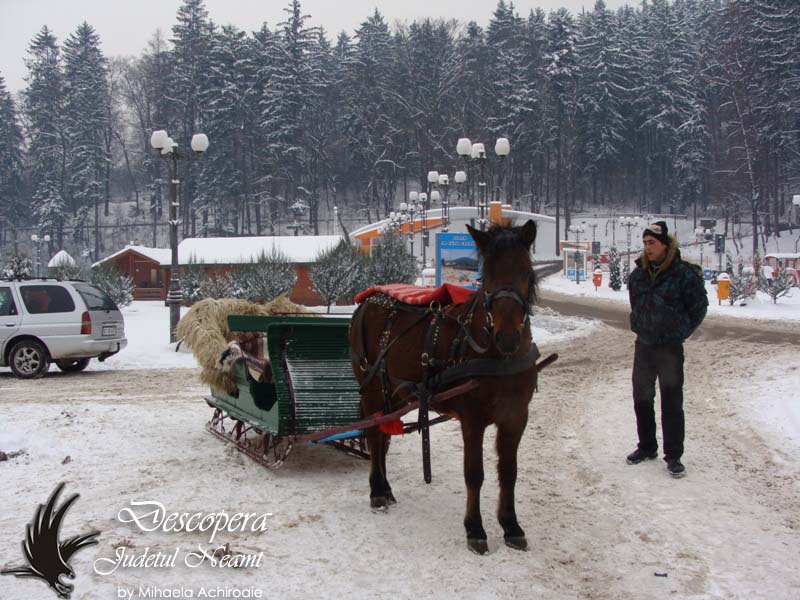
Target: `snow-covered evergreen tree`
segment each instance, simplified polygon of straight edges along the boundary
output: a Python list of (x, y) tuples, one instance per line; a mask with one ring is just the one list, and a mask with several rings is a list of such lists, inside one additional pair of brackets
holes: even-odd
[(297, 280), (297, 274), (295, 268), (286, 256), (274, 249), (268, 253), (261, 253), (256, 263), (239, 271), (235, 278), (238, 286), (242, 291), (243, 297), (251, 301), (265, 303), (270, 301), (281, 295), (291, 293)]
[(25, 61), (29, 71), (27, 88), (24, 92), (24, 111), (27, 128), (27, 136), (30, 140), (28, 148), (32, 197), (33, 220), (39, 231), (49, 233), (59, 244), (63, 238), (63, 228), (67, 213), (65, 198), (65, 173), (63, 167), (67, 160), (63, 121), (63, 76), (57, 39), (45, 25), (29, 45), (29, 58)]
[(203, 299), (201, 286), (204, 276), (203, 267), (198, 264), (193, 256), (190, 256), (188, 264), (182, 267), (180, 272), (181, 278), (181, 289), (184, 302), (188, 307)]
[[(64, 73), (64, 108), (63, 117), (65, 141), (67, 145), (67, 195), (73, 217), (73, 238), (81, 245), (90, 246), (89, 225), (93, 222), (97, 227), (99, 219), (99, 207), (104, 200), (106, 166), (111, 157), (107, 155), (103, 140), (109, 126), (107, 104), (109, 100), (106, 60), (101, 51), (99, 36), (89, 24), (84, 22), (66, 40), (63, 47)], [(99, 230), (95, 226), (94, 235), (94, 256), (100, 256)]]
[(22, 279), (28, 279), (33, 277), (34, 273), (34, 265), (30, 258), (14, 254), (4, 266), (2, 270), (2, 276), (7, 278)]
[(609, 182), (624, 145), (624, 136), (627, 125), (622, 114), (623, 106), (631, 85), (626, 80), (626, 74), (617, 60), (621, 53), (613, 16), (602, 0), (597, 0), (593, 10), (582, 22), (583, 30), (577, 49), (580, 71), (578, 106), (579, 133), (584, 171), (590, 180), (594, 202), (598, 201), (598, 191), (601, 198), (610, 196)]
[(367, 266), (366, 261), (347, 239), (343, 239), (336, 246), (319, 254), (310, 270), (310, 276), (314, 289), (322, 298), (327, 307), (327, 311), (330, 312), (330, 306), (339, 299), (345, 297), (350, 298), (366, 287), (367, 275)]
[(29, 211), (23, 200), (23, 163), (22, 148), (23, 138), (14, 102), (6, 87), (4, 78), (0, 75), (0, 240), (2, 236), (2, 230), (9, 226), (21, 225), (25, 221)]
[(750, 298), (754, 298), (758, 288), (755, 277), (744, 273), (744, 265), (740, 263), (736, 273), (731, 274), (731, 283), (729, 299), (729, 303), (732, 307), (736, 301), (742, 301), (741, 304), (744, 305), (745, 301)]
[(204, 83), (199, 102), (203, 108), (203, 130), (213, 142), (201, 161), (201, 172), (196, 207), (202, 214), (202, 235), (219, 234), (228, 231), (238, 234), (244, 226), (239, 217), (250, 196), (251, 176), (248, 167), (253, 133), (256, 128), (256, 122), (252, 113), (256, 100), (254, 91), (255, 73), (251, 46), (247, 42), (245, 34), (229, 25), (212, 34), (209, 52), (209, 68), (204, 74)]
[(393, 233), (388, 233), (383, 236), (379, 245), (374, 248), (369, 262), (368, 279), (369, 285), (382, 285), (396, 283), (414, 283), (418, 275), (415, 258), (409, 253), (402, 235)]
[(104, 263), (92, 269), (90, 280), (92, 284), (99, 288), (109, 296), (119, 308), (130, 305), (133, 300), (134, 283), (129, 275), (120, 273), (112, 263)]
[(609, 287), (615, 291), (620, 291), (622, 287), (622, 280), (620, 274), (620, 258), (616, 247), (612, 246), (609, 250)]
[(733, 257), (729, 251), (726, 254), (726, 265), (725, 270), (728, 274), (732, 276), (735, 271), (734, 266), (734, 262)]
[[(169, 83), (168, 103), (170, 112), (177, 117), (177, 130), (169, 132), (181, 151), (188, 152), (192, 135), (201, 131), (201, 109), (199, 102), (203, 89), (204, 75), (208, 70), (208, 54), (214, 25), (209, 20), (204, 0), (183, 0), (176, 16), (177, 23), (172, 27), (172, 77)], [(197, 181), (200, 169), (199, 161), (182, 161), (180, 178), (181, 184), (181, 205), (183, 213), (183, 229), (192, 236), (196, 235), (197, 215), (194, 200), (197, 196)]]
[(765, 287), (764, 291), (769, 295), (775, 305), (777, 303), (777, 299), (785, 296), (789, 296), (793, 285), (793, 280), (789, 278), (785, 266), (781, 266), (778, 270), (777, 274), (771, 279), (765, 280)]
[(237, 293), (237, 286), (233, 276), (228, 273), (212, 273), (210, 274), (204, 274), (200, 282), (200, 295), (203, 299), (208, 298), (218, 299), (238, 297), (241, 295)]

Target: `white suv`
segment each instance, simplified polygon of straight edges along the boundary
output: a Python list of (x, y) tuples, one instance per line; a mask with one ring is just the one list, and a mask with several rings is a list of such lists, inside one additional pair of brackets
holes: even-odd
[(0, 278), (0, 366), (8, 366), (18, 378), (40, 378), (48, 371), (51, 360), (64, 372), (79, 371), (86, 368), (91, 358), (97, 357), (101, 361), (118, 352), (126, 346), (123, 316), (113, 301), (100, 289), (85, 282), (48, 279), (11, 280)]

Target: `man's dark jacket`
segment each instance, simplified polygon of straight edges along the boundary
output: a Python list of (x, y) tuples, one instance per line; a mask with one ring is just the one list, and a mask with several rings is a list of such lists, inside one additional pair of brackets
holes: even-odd
[(690, 336), (703, 320), (707, 312), (708, 300), (701, 268), (697, 265), (682, 261), (676, 240), (671, 237), (666, 259), (658, 270), (653, 270), (645, 254), (636, 260), (636, 267), (630, 275), (628, 288), (631, 308), (630, 322), (632, 331), (637, 332), (637, 341), (646, 344), (666, 344), (681, 343)]

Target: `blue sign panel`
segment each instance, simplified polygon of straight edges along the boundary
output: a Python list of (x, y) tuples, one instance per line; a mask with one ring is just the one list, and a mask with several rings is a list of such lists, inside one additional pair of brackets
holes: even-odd
[(437, 286), (448, 283), (476, 290), (480, 274), (480, 262), (476, 246), (469, 233), (447, 233), (441, 232), (437, 234), (436, 255), (436, 282)]

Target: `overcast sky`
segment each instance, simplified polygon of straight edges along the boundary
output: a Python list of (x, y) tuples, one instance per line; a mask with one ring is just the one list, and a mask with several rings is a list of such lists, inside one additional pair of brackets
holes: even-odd
[[(8, 89), (15, 93), (26, 85), (23, 78), (28, 74), (23, 62), (30, 42), (43, 25), (47, 25), (56, 35), (60, 43), (85, 20), (99, 33), (105, 56), (138, 55), (156, 30), (160, 29), (168, 39), (181, 0), (0, 0), (0, 75), (5, 78)], [(396, 21), (411, 21), (417, 18), (455, 18), (465, 23), (474, 20), (485, 27), (497, 2), (493, 0), (300, 0), (305, 13), (311, 15), (310, 24), (325, 27), (331, 40), (343, 29), (351, 34), (377, 7), (391, 26)], [(265, 20), (271, 29), (285, 18), (284, 8), (288, 6), (288, 0), (205, 0), (210, 18), (219, 25), (232, 24), (248, 32), (258, 29)], [(563, 6), (575, 13), (593, 8), (594, 0), (518, 0), (514, 3), (519, 14), (526, 16), (531, 9), (539, 6), (547, 11)], [(607, 7), (614, 9), (625, 4), (637, 4), (630, 0), (605, 0)]]

